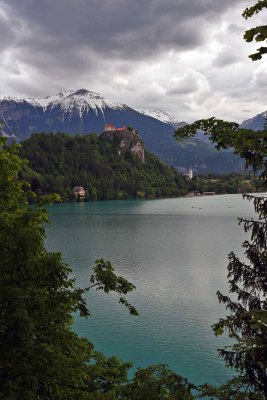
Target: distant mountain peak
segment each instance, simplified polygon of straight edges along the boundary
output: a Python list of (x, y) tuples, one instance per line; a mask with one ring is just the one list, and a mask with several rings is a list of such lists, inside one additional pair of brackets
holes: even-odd
[(69, 112), (74, 110), (78, 111), (80, 115), (85, 111), (89, 111), (89, 109), (93, 109), (96, 113), (100, 111), (101, 113), (106, 108), (117, 110), (122, 110), (128, 107), (124, 104), (118, 103), (105, 98), (99, 94), (83, 88), (82, 89), (70, 90), (65, 90), (61, 91), (55, 95), (47, 96), (43, 98), (36, 99), (24, 97), (17, 97), (0, 95), (0, 102), (8, 102), (23, 103), (25, 102), (35, 107), (41, 107), (44, 111), (49, 108), (53, 108), (57, 107), (61, 108), (63, 112)]
[(95, 99), (101, 99), (105, 100), (105, 98), (101, 95), (97, 93), (93, 92), (83, 88), (84, 89), (69, 90), (64, 92), (60, 92), (62, 93), (64, 98), (83, 97), (85, 97)]
[(179, 121), (175, 116), (171, 115), (165, 111), (160, 109), (142, 109), (137, 111), (141, 112), (143, 114), (159, 120), (170, 125), (175, 128), (186, 124), (184, 121)]
[(70, 90), (66, 90), (62, 91), (55, 95), (49, 96), (42, 99), (34, 100), (45, 110), (50, 109), (57, 108), (61, 109), (63, 113), (77, 111), (81, 118), (84, 112), (89, 112), (90, 108), (97, 114), (99, 112), (103, 114), (105, 108), (117, 110), (123, 110), (126, 106), (122, 104), (111, 101), (105, 98), (99, 94), (83, 88), (82, 89)]
[(89, 94), (90, 92), (86, 89), (80, 89), (76, 91), (72, 94), (70, 96), (76, 95), (79, 96), (84, 96)]

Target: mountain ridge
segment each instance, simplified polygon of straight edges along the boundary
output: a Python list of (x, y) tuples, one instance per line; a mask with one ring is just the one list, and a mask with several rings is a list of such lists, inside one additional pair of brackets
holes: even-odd
[(172, 126), (175, 129), (179, 127), (181, 127), (187, 124), (185, 121), (181, 121), (176, 118), (176, 117), (171, 115), (165, 111), (160, 109), (138, 109), (136, 110), (143, 114), (157, 119)]
[[(86, 89), (77, 89), (75, 90), (67, 90), (61, 91), (55, 95), (47, 96), (43, 98), (36, 99), (29, 97), (20, 97), (8, 96), (0, 95), (0, 101), (14, 101), (18, 103), (26, 102), (34, 106), (42, 107), (45, 111), (49, 107), (68, 104), (74, 107), (74, 106), (82, 108), (86, 105), (88, 109), (91, 105), (94, 109), (97, 103), (98, 108), (108, 106), (115, 109), (122, 109), (126, 105), (111, 101), (106, 99), (102, 96), (97, 93), (89, 91)], [(68, 99), (74, 99), (74, 102), (68, 102)], [(82, 101), (77, 101), (77, 99), (81, 99), (83, 97)], [(93, 98), (94, 102), (92, 100)]]
[(202, 137), (198, 137), (179, 143), (173, 138), (174, 126), (170, 123), (164, 122), (154, 117), (143, 114), (127, 105), (109, 100), (97, 93), (91, 92), (86, 89), (60, 91), (58, 94), (39, 99), (25, 98), (16, 98), (9, 96), (0, 96), (0, 115), (8, 128), (4, 129), (5, 134), (11, 133), (21, 141), (35, 133), (42, 132), (62, 132), (83, 135), (90, 133), (102, 133), (107, 122), (118, 126), (131, 126), (135, 128), (144, 142), (147, 149), (169, 165), (181, 170), (191, 167), (197, 172), (203, 173), (208, 172), (236, 172), (241, 171), (243, 165), (238, 157), (229, 152), (217, 152), (211, 144), (204, 141)]

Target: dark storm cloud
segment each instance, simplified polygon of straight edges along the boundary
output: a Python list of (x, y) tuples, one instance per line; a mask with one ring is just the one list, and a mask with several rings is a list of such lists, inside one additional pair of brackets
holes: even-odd
[[(247, 59), (247, 53), (241, 45), (244, 28), (241, 15), (245, 5), (245, 0), (160, 0), (0, 0), (0, 92), (6, 94), (39, 97), (55, 93), (62, 89), (83, 87), (134, 107), (152, 108), (155, 103), (160, 108), (176, 111), (178, 103), (180, 109), (192, 118), (191, 112), (180, 103), (185, 104), (199, 116), (214, 110), (227, 107), (227, 99), (243, 99), (237, 108), (242, 110), (247, 99), (247, 93), (243, 93), (244, 89), (249, 83), (257, 93), (259, 100), (265, 97), (260, 91), (265, 89), (248, 62), (243, 69), (242, 59)], [(233, 103), (228, 106), (229, 114), (234, 113)], [(186, 115), (181, 115), (181, 119), (187, 119)], [(222, 76), (226, 68), (228, 73)]]
[(77, 52), (82, 48), (106, 55), (110, 57), (114, 56), (129, 59), (133, 57), (137, 58), (152, 55), (167, 48), (180, 49), (191, 49), (203, 43), (205, 30), (209, 24), (233, 3), (229, 0), (134, 0), (38, 0), (15, 0), (9, 1), (0, 1), (12, 25), (12, 21), (18, 21), (27, 31), (26, 35), (18, 34), (16, 45), (27, 51), (40, 51), (55, 54), (59, 51), (59, 57), (65, 51), (76, 48)]
[(2, 51), (8, 48), (13, 42), (15, 38), (15, 35), (10, 26), (10, 24), (6, 17), (5, 16), (0, 14), (0, 51)]

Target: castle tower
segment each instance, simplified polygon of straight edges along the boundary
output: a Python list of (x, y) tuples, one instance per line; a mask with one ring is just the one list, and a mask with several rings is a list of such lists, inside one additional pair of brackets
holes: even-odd
[(116, 131), (116, 126), (111, 124), (105, 124), (104, 126), (104, 130), (105, 132), (112, 131)]

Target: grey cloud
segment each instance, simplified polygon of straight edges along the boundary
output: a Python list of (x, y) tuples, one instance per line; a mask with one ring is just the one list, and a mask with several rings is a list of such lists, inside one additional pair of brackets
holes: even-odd
[(169, 84), (167, 88), (167, 93), (171, 95), (175, 95), (188, 94), (195, 92), (198, 90), (198, 85), (197, 80), (193, 75), (187, 74), (185, 76), (178, 79), (172, 80)]
[(15, 34), (11, 27), (10, 28), (10, 24), (3, 15), (0, 14), (0, 51), (6, 50), (8, 48), (12, 45), (15, 39)]
[(242, 57), (240, 57), (237, 53), (230, 49), (224, 49), (224, 50), (220, 52), (216, 58), (214, 59), (213, 64), (215, 67), (222, 68), (235, 63), (239, 61)]
[(251, 82), (251, 86), (252, 86), (254, 90), (260, 89), (261, 90), (264, 88), (266, 91), (267, 83), (267, 68), (264, 70), (261, 69), (254, 73)]
[(164, 48), (189, 49), (202, 44), (204, 39), (203, 33), (208, 22), (214, 21), (214, 14), (220, 19), (220, 13), (226, 9), (233, 3), (229, 0), (171, 0), (137, 0), (133, 1), (127, 0), (63, 0), (38, 0), (14, 0), (10, 2), (2, 0), (2, 4), (5, 8), (11, 20), (15, 16), (30, 30), (30, 36), (18, 38), (18, 45), (28, 48), (41, 46), (44, 52), (55, 48), (67, 50), (69, 46), (83, 47), (100, 53), (128, 58), (135, 57), (143, 57), (160, 51)]
[[(177, 1), (169, 0), (161, 1), (163, 0), (154, 1), (154, 8), (157, 13), (161, 14), (172, 15), (176, 15), (179, 19), (200, 17), (204, 17), (208, 21), (210, 17), (214, 15), (214, 13), (217, 17), (219, 13), (224, 11), (228, 9), (233, 4), (232, 0), (216, 1), (218, 0), (181, 0)], [(237, 0), (236, 3), (243, 1), (241, 0)]]
[(244, 30), (243, 26), (235, 24), (229, 24), (228, 29), (229, 32), (232, 33), (239, 33), (243, 34)]
[[(35, 97), (37, 98), (39, 97), (40, 89), (40, 85), (39, 81), (30, 80), (25, 80), (17, 79), (13, 77), (10, 77), (6, 79), (6, 85), (11, 92), (15, 94), (18, 93), (29, 93), (31, 97)], [(1, 94), (5, 94), (7, 93), (3, 93)]]
[[(8, 94), (22, 94), (36, 97), (51, 94), (59, 89), (85, 87), (109, 97), (133, 106), (141, 101), (144, 108), (158, 104), (163, 108), (175, 111), (178, 103), (179, 109), (187, 115), (202, 109), (215, 107), (216, 100), (211, 102), (209, 107), (204, 104), (202, 98), (220, 98), (229, 94), (231, 99), (247, 98), (246, 90), (248, 79), (241, 79), (251, 67), (243, 68), (240, 62), (236, 64), (229, 75), (222, 77), (224, 67), (237, 61), (237, 54), (222, 50), (213, 62), (214, 55), (206, 55), (209, 50), (235, 43), (236, 48), (242, 41), (242, 9), (244, 0), (161, 0), (0, 0), (0, 48), (8, 57), (0, 57), (1, 88), (9, 90)], [(168, 86), (171, 77), (182, 76), (192, 68), (197, 74), (190, 79)], [(260, 87), (260, 76), (254, 79), (254, 88), (258, 98), (263, 98), (265, 88)], [(238, 12), (240, 7), (240, 21), (231, 15), (232, 11)], [(2, 20), (1, 8), (5, 13), (7, 18)], [(201, 104), (198, 110), (193, 110), (197, 103)], [(234, 113), (234, 108), (231, 104), (230, 112)], [(207, 94), (209, 85), (212, 90)], [(188, 101), (189, 106), (183, 106)], [(183, 119), (187, 116), (179, 115)]]
[[(15, 35), (11, 48), (13, 59), (35, 71), (40, 77), (40, 92), (44, 93), (46, 78), (50, 78), (49, 90), (55, 85), (69, 87), (69, 80), (79, 82), (87, 79), (91, 81), (96, 80), (106, 72), (106, 78), (116, 70), (116, 74), (124, 73), (121, 69), (126, 61), (128, 71), (133, 70), (138, 61), (148, 61), (171, 49), (183, 51), (191, 50), (204, 45), (206, 39), (206, 30), (210, 25), (221, 19), (223, 11), (232, 5), (230, 0), (157, 0), (47, 0), (0, 0), (0, 8), (4, 9), (10, 25), (15, 27), (11, 35)], [(10, 33), (4, 31), (1, 36), (3, 43), (11, 43)], [(35, 94), (35, 89), (32, 94), (27, 90), (27, 95)], [(21, 83), (22, 87), (26, 84)]]

